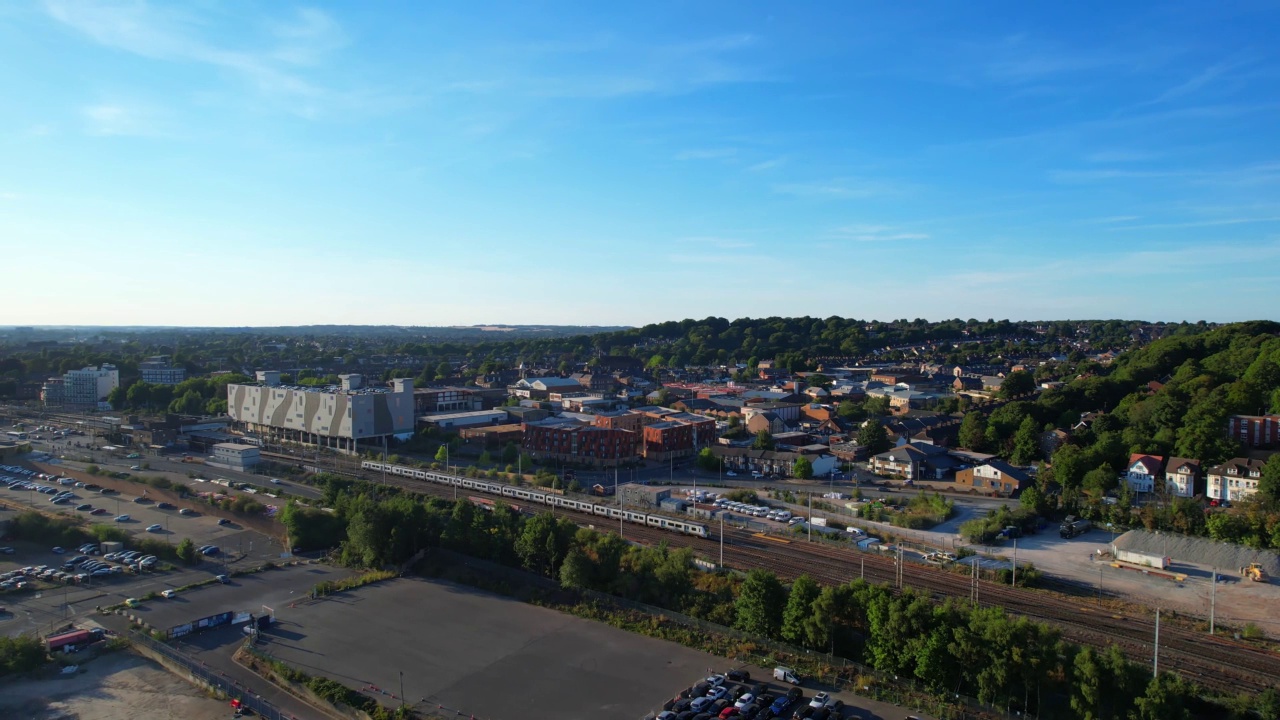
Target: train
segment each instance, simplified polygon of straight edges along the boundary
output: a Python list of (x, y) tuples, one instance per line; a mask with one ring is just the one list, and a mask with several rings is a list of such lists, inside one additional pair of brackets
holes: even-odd
[(523, 501), (572, 510), (604, 518), (608, 518), (703, 538), (710, 537), (706, 524), (619, 508), (615, 505), (608, 505), (563, 496), (555, 493), (541, 492), (535, 489), (464, 477), (418, 468), (364, 460), (361, 464), (363, 470), (382, 472), (392, 475), (482, 492)]

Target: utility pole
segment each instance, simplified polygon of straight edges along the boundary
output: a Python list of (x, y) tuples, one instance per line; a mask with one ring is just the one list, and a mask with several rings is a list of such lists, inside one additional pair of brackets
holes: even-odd
[(1211, 590), (1211, 607), (1209, 632), (1213, 636), (1215, 629), (1215, 617), (1216, 595), (1216, 587), (1217, 569), (1212, 567)]
[(860, 579), (865, 580), (865, 556), (860, 559)]
[(1013, 538), (1013, 553), (1012, 576), (1011, 586), (1016, 587), (1016, 577), (1017, 563), (1016, 559), (1017, 545), (1017, 539)]
[(1160, 617), (1160, 609), (1157, 607), (1155, 621), (1155, 635), (1153, 663), (1153, 677), (1158, 677), (1159, 645)]
[(1102, 591), (1103, 573), (1102, 564), (1099, 564), (1099, 570), (1098, 593), (1098, 605), (1101, 606), (1102, 595)]
[(807, 525), (808, 525), (808, 541), (812, 543), (812, 524), (813, 520), (812, 513), (812, 491), (808, 495), (809, 505), (809, 509), (808, 513), (809, 517)]
[(722, 510), (719, 514), (720, 516), (720, 556), (719, 563), (721, 570), (724, 566), (724, 514)]
[(624, 519), (623, 516), (623, 504), (618, 482), (618, 470), (616, 465), (615, 468), (615, 495), (618, 501), (619, 513), (619, 532), (620, 540), (623, 536)]

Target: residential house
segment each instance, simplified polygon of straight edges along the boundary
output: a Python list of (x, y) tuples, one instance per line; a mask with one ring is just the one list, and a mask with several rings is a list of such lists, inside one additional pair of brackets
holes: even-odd
[(999, 391), (1005, 378), (997, 375), (987, 375), (980, 378), (982, 390), (988, 392), (994, 392)]
[(747, 418), (745, 424), (748, 431), (753, 434), (757, 434), (762, 430), (768, 431), (771, 435), (786, 432), (788, 428), (785, 422), (775, 413), (771, 411), (762, 411), (747, 410)]
[(1126, 481), (1131, 489), (1136, 492), (1149, 493), (1154, 491), (1156, 482), (1164, 465), (1164, 457), (1137, 453), (1130, 456), (1125, 476)]
[(1059, 429), (1055, 429), (1042, 432), (1039, 437), (1039, 445), (1042, 458), (1047, 461), (1051, 460), (1052, 454), (1064, 443), (1070, 438), (1070, 433)]
[(552, 392), (563, 394), (582, 390), (582, 386), (572, 379), (556, 377), (540, 377), (538, 378), (526, 378), (509, 387), (509, 393), (517, 397), (535, 399), (547, 399)]
[(907, 479), (940, 479), (950, 470), (954, 469), (960, 463), (950, 456), (945, 448), (921, 442), (917, 442), (899, 446), (871, 458), (874, 472), (901, 476)]
[(1195, 497), (1205, 492), (1205, 484), (1200, 461), (1196, 460), (1176, 457), (1171, 457), (1167, 463), (1165, 475), (1165, 488), (1168, 493), (1180, 497)]
[(1032, 484), (1031, 478), (1023, 471), (1000, 460), (990, 460), (983, 464), (961, 470), (956, 473), (956, 482), (958, 486), (968, 487), (978, 491), (1005, 496), (1010, 496)]
[(713, 446), (711, 450), (714, 455), (722, 460), (724, 470), (742, 473), (758, 473), (765, 476), (790, 477), (795, 461), (802, 456), (811, 463), (814, 478), (829, 475), (836, 467), (837, 459), (824, 448), (822, 452), (800, 451), (776, 451), (758, 450), (748, 447)]
[(1207, 494), (1210, 498), (1221, 501), (1235, 501), (1247, 498), (1256, 492), (1261, 476), (1264, 461), (1250, 458), (1235, 458), (1212, 468), (1207, 472)]
[(1280, 444), (1280, 415), (1270, 414), (1257, 416), (1235, 415), (1228, 417), (1227, 437), (1237, 441), (1248, 447), (1259, 447), (1266, 448)]

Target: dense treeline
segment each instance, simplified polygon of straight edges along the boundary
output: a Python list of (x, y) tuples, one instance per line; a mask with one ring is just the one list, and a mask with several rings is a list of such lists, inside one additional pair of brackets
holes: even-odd
[[(1029, 503), (1044, 512), (1056, 508), (1112, 522), (1203, 535), (1253, 546), (1280, 548), (1280, 458), (1274, 456), (1267, 464), (1256, 502), (1240, 503), (1230, 511), (1204, 512), (1201, 503), (1185, 498), (1138, 507), (1122, 478), (1132, 452), (1199, 460), (1205, 470), (1230, 458), (1245, 455), (1245, 448), (1225, 434), (1229, 415), (1280, 412), (1280, 324), (1266, 322), (1233, 324), (1201, 334), (1169, 337), (1120, 356), (1111, 368), (1096, 368), (1030, 400), (1008, 402), (986, 415), (977, 410), (967, 413), (960, 429), (960, 446), (997, 453), (1017, 464), (1029, 464), (1040, 458), (1040, 433), (1055, 428), (1070, 431), (1070, 439), (1052, 453), (1051, 461), (1039, 476), (1039, 487)], [(1077, 427), (1085, 413), (1091, 414), (1083, 427)]]
[(787, 586), (767, 570), (753, 570), (744, 577), (696, 570), (691, 550), (627, 545), (617, 534), (581, 528), (548, 512), (527, 517), (500, 503), (487, 510), (464, 500), (421, 499), (397, 491), (330, 476), (322, 478), (326, 511), (291, 505), (281, 514), (295, 546), (335, 547), (343, 561), (364, 567), (403, 563), (423, 548), (443, 547), (556, 579), (566, 588), (591, 589), (670, 609), (766, 638), (859, 661), (889, 675), (911, 678), (941, 696), (964, 693), (996, 706), (1034, 713), (1043, 718), (1150, 719), (1280, 717), (1280, 699), (1274, 693), (1213, 703), (1198, 697), (1198, 691), (1166, 673), (1150, 681), (1147, 670), (1127, 662), (1115, 648), (1102, 654), (1064, 642), (1055, 629), (989, 608), (975, 608), (959, 602), (934, 603), (928, 595), (855, 581), (838, 587), (822, 586), (805, 576)]
[[(1082, 357), (1074, 343), (1086, 342), (1093, 348), (1130, 348), (1149, 326), (1159, 335), (1183, 335), (1204, 332), (1206, 324), (1155, 325), (1128, 321), (1059, 321), (1043, 323), (954, 319), (933, 323), (922, 320), (869, 321), (832, 316), (827, 318), (743, 318), (732, 321), (715, 317), (658, 323), (625, 330), (567, 336), (543, 333), (496, 340), (486, 333), (473, 340), (387, 328), (318, 328), (271, 331), (192, 330), (172, 331), (105, 331), (100, 342), (30, 348), (14, 342), (0, 346), (0, 397), (11, 396), (18, 382), (106, 362), (119, 366), (124, 381), (138, 377), (138, 364), (153, 355), (167, 355), (193, 377), (221, 370), (353, 367), (363, 358), (393, 358), (395, 366), (382, 371), (385, 376), (415, 377), (426, 382), (449, 376), (465, 361), (471, 373), (480, 374), (525, 362), (564, 370), (593, 362), (606, 355), (631, 356), (652, 367), (740, 363), (749, 365), (770, 358), (786, 369), (807, 369), (823, 358), (856, 358), (875, 350), (884, 359), (929, 359), (897, 347), (931, 341), (942, 343), (932, 360), (960, 364), (1001, 355), (1056, 351)], [(156, 410), (187, 396), (187, 389), (170, 397), (151, 397), (141, 391), (132, 406)], [(217, 395), (201, 394), (206, 403)]]

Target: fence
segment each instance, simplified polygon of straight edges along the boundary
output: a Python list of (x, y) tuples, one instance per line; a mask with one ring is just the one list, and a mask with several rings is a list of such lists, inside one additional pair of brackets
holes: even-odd
[(205, 684), (224, 694), (228, 697), (238, 699), (242, 705), (267, 720), (299, 720), (293, 716), (283, 713), (272, 704), (243, 687), (237, 682), (207, 667), (202, 663), (185, 655), (172, 647), (157, 641), (145, 634), (136, 631), (130, 633), (130, 641), (162, 656), (167, 660), (178, 665)]

